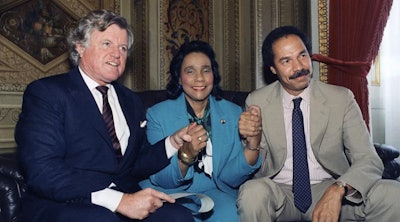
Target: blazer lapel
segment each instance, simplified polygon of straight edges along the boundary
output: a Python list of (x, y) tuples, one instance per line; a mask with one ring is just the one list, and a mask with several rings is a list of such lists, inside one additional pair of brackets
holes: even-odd
[[(187, 113), (185, 95), (184, 97), (184, 93), (183, 93), (177, 98), (176, 102), (176, 106), (172, 107), (172, 109), (170, 112), (174, 113), (176, 120), (180, 123), (186, 123), (183, 125), (187, 125), (189, 123), (189, 119)], [(179, 124), (178, 124), (176, 125), (181, 125)], [(182, 121), (184, 122), (181, 122)]]
[(210, 96), (210, 109), (212, 133), (212, 137), (217, 138), (225, 138), (223, 139), (212, 140), (213, 151), (212, 149), (213, 163), (213, 169), (214, 167), (213, 173), (217, 173), (221, 172), (221, 169), (225, 164), (228, 159), (224, 153), (222, 152), (226, 152), (226, 145), (225, 141), (230, 141), (234, 138), (231, 138), (229, 132), (233, 129), (228, 129), (229, 126), (232, 126), (236, 123), (227, 123), (227, 120), (233, 118), (228, 118), (220, 105), (216, 101), (214, 97)]
[(283, 165), (285, 158), (286, 160), (287, 151), (286, 130), (285, 130), (283, 110), (282, 99), (280, 85), (276, 84), (270, 97), (266, 98), (266, 102), (263, 103), (262, 112), (266, 112), (263, 115), (263, 125), (265, 126), (266, 132), (263, 132), (263, 137), (265, 136), (268, 138), (262, 138), (262, 140), (268, 139), (270, 145), (270, 149), (275, 149), (271, 153), (265, 155), (275, 155), (270, 159), (270, 163), (266, 163), (271, 169), (275, 169), (271, 166), (278, 166)]
[(97, 105), (90, 91), (84, 81), (77, 67), (75, 67), (69, 74), (70, 81), (67, 83), (72, 97), (73, 97), (75, 102), (77, 103), (77, 107), (80, 107), (79, 112), (80, 110), (81, 114), (82, 120), (86, 120), (91, 123), (105, 141), (107, 143), (112, 147), (111, 139), (110, 139), (102, 117)]
[(314, 151), (315, 157), (318, 152), (321, 146), (320, 146), (326, 130), (329, 118), (330, 111), (325, 105), (325, 98), (319, 87), (320, 84), (315, 81), (313, 81), (310, 86), (311, 88), (310, 93), (311, 91), (310, 98), (311, 103), (310, 106), (310, 133), (311, 131), (310, 140), (311, 144)]
[[(135, 99), (134, 97), (126, 95), (125, 91), (121, 87), (118, 83), (113, 83), (114, 88), (118, 97), (119, 102), (130, 132), (129, 140), (128, 141), (128, 145), (125, 152), (124, 157), (134, 155), (132, 152), (141, 150), (139, 149), (134, 149), (134, 145), (136, 144), (137, 136), (141, 134), (137, 131), (140, 130), (140, 123), (144, 121), (145, 119), (144, 111), (143, 107), (139, 105), (140, 101), (139, 98)], [(128, 158), (123, 158), (124, 161)]]

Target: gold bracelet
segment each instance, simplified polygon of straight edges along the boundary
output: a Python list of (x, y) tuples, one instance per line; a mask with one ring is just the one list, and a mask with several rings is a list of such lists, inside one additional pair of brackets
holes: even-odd
[(260, 146), (256, 147), (252, 147), (247, 144), (246, 143), (245, 148), (252, 151), (258, 151), (262, 149), (264, 148)]
[(178, 155), (178, 159), (183, 163), (186, 165), (190, 166), (194, 164), (196, 161), (197, 163), (198, 158), (197, 156), (193, 157), (191, 157), (187, 154), (185, 153), (180, 149), (179, 148)]

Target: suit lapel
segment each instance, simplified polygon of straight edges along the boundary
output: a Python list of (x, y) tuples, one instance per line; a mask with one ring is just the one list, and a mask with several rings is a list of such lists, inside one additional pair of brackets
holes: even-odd
[[(176, 106), (172, 107), (172, 109), (170, 112), (174, 113), (176, 120), (180, 123), (186, 123), (182, 125), (186, 125), (189, 123), (188, 114), (187, 116), (186, 102), (185, 97), (183, 92), (177, 99), (176, 102)], [(176, 125), (181, 125), (179, 124), (178, 124)], [(184, 122), (181, 122), (182, 121)]]
[(83, 120), (87, 121), (92, 124), (94, 128), (98, 131), (102, 138), (112, 147), (112, 144), (110, 139), (102, 117), (97, 105), (90, 91), (84, 81), (77, 67), (75, 67), (69, 74), (69, 78), (68, 87), (71, 95), (79, 108), (78, 112), (81, 112), (82, 121)]
[[(140, 123), (145, 120), (144, 115), (144, 111), (143, 107), (139, 105), (139, 99), (135, 100), (135, 98), (127, 95), (118, 83), (113, 83), (114, 88), (118, 97), (119, 102), (130, 132), (129, 140), (128, 141), (128, 145), (125, 152), (124, 157), (134, 155), (136, 154), (132, 154), (132, 152), (141, 150), (139, 149), (141, 148), (135, 149), (136, 140), (143, 138), (136, 138), (140, 135), (137, 130), (141, 130)], [(144, 128), (143, 133), (142, 137), (144, 136)], [(128, 158), (123, 158), (124, 161)]]
[(231, 138), (229, 133), (232, 129), (227, 128), (236, 124), (234, 123), (227, 123), (227, 120), (232, 119), (227, 117), (221, 106), (216, 101), (214, 97), (210, 96), (210, 109), (212, 133), (212, 137), (217, 138), (225, 138), (221, 139), (212, 140), (212, 144), (213, 148), (212, 152), (213, 158), (213, 169), (214, 167), (213, 173), (217, 173), (221, 172), (221, 167), (223, 167), (228, 159), (223, 153), (227, 151), (222, 147), (226, 147), (226, 141), (230, 141), (235, 138)]
[(310, 96), (310, 102), (311, 100), (310, 109), (310, 141), (315, 155), (319, 151), (322, 140), (326, 131), (330, 113), (329, 109), (325, 105), (325, 99), (324, 95), (320, 89), (320, 83), (313, 81), (311, 85)]
[(279, 165), (284, 162), (287, 154), (287, 149), (286, 132), (284, 122), (282, 99), (281, 93), (280, 84), (276, 84), (270, 97), (265, 99), (267, 101), (263, 104), (262, 111), (266, 113), (263, 116), (263, 125), (267, 126), (263, 128), (267, 130), (264, 135), (268, 136), (267, 140), (271, 143), (270, 148), (275, 150), (270, 153), (275, 155), (271, 160), (271, 166)]

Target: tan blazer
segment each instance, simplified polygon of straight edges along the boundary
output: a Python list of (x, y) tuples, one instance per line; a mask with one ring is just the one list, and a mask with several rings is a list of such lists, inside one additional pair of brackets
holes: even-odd
[[(311, 80), (310, 89), (310, 139), (313, 152), (318, 161), (333, 177), (346, 182), (351, 185), (361, 193), (364, 198), (376, 180), (380, 179), (383, 171), (383, 165), (375, 150), (368, 130), (362, 117), (361, 112), (357, 104), (351, 91), (343, 87), (326, 84), (319, 81)], [(250, 94), (246, 100), (247, 105), (257, 105), (261, 107), (263, 122), (263, 131), (265, 135), (261, 142), (264, 148), (261, 154), (263, 158), (262, 166), (255, 177), (261, 177), (265, 176), (272, 178), (282, 169), (287, 152), (283, 111), (282, 100), (279, 80), (269, 85), (256, 90)]]

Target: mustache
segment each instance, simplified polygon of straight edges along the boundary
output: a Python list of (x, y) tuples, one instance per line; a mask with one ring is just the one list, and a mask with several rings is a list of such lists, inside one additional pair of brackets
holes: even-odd
[(307, 75), (311, 72), (310, 71), (305, 69), (301, 69), (301, 70), (297, 72), (290, 76), (289, 75), (289, 79), (293, 79), (297, 78), (301, 76)]

